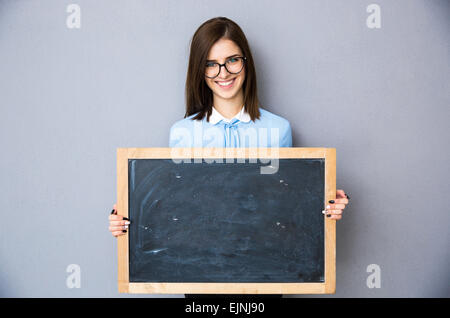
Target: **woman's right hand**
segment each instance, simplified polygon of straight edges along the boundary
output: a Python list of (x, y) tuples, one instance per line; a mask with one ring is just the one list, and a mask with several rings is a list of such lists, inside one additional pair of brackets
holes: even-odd
[(114, 204), (113, 209), (109, 217), (109, 230), (112, 234), (113, 236), (118, 237), (118, 236), (126, 234), (128, 227), (130, 223), (129, 219), (120, 215), (117, 214), (116, 204)]

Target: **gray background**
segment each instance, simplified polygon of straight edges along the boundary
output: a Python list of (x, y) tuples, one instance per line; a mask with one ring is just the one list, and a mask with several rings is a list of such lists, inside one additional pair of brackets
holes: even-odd
[[(351, 202), (337, 228), (337, 297), (413, 297), (450, 296), (450, 216), (446, 194), (450, 193), (448, 159), (450, 104), (449, 1), (377, 1), (381, 8), (381, 29), (369, 29), (366, 24), (368, 1), (226, 1), (137, 1), (32, 1), (2, 0), (0, 4), (0, 172), (1, 221), (0, 226), (0, 295), (4, 297), (84, 297), (125, 296), (117, 293), (116, 241), (108, 231), (107, 217), (116, 199), (116, 147), (167, 147), (169, 127), (184, 116), (184, 88), (190, 40), (197, 27), (207, 19), (224, 15), (238, 23), (247, 35), (256, 61), (262, 107), (288, 119), (292, 125), (294, 147), (337, 147), (337, 185), (351, 194)], [(66, 5), (77, 2), (81, 7), (81, 29), (67, 29)], [(66, 288), (66, 266), (77, 263), (81, 268), (81, 289)], [(366, 284), (368, 264), (378, 264), (381, 269), (381, 288), (369, 289)]]

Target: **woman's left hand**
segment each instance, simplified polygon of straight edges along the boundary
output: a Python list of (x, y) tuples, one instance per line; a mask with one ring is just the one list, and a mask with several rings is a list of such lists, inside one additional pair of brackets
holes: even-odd
[(332, 200), (330, 200), (328, 204), (324, 213), (327, 217), (331, 219), (340, 220), (342, 217), (343, 211), (349, 202), (350, 197), (342, 190), (336, 190), (336, 199)]

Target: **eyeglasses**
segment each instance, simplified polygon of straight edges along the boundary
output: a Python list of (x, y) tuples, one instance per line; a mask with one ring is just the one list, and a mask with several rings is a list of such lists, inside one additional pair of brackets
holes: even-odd
[(205, 76), (212, 79), (216, 77), (220, 74), (221, 68), (223, 65), (227, 71), (231, 74), (237, 74), (241, 72), (244, 66), (246, 59), (246, 57), (231, 57), (223, 64), (222, 64), (215, 62), (208, 62), (206, 65), (205, 72)]

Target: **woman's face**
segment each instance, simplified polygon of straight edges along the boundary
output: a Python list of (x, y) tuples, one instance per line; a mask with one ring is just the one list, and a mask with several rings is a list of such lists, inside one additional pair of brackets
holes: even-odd
[[(245, 65), (239, 74), (232, 74), (227, 71), (225, 67), (221, 67), (219, 75), (212, 79), (205, 76), (205, 80), (208, 86), (212, 91), (215, 98), (218, 98), (230, 100), (234, 98), (239, 94), (242, 94), (242, 88), (245, 78)], [(219, 39), (211, 48), (207, 58), (208, 62), (215, 62), (223, 64), (232, 56), (237, 55), (242, 57), (242, 51), (234, 42), (228, 39)], [(230, 84), (224, 86), (220, 84)]]

